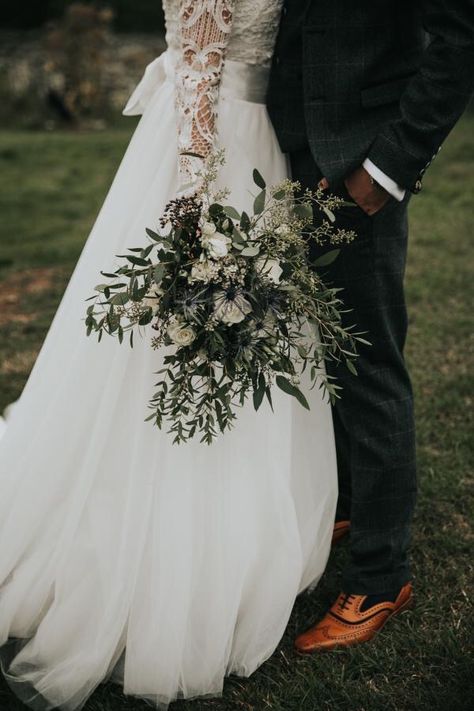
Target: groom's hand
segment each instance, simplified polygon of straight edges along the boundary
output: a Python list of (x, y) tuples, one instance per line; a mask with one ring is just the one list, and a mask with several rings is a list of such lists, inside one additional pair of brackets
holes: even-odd
[(349, 194), (352, 198), (367, 215), (374, 215), (386, 204), (390, 197), (390, 193), (377, 183), (372, 178), (365, 168), (361, 166), (348, 176), (344, 181), (346, 187)]
[[(369, 215), (374, 215), (383, 207), (390, 198), (390, 194), (384, 188), (374, 181), (368, 172), (361, 166), (348, 176), (344, 181), (347, 190), (350, 196), (364, 212)], [(329, 183), (325, 177), (319, 183), (319, 187), (323, 190), (329, 189)]]

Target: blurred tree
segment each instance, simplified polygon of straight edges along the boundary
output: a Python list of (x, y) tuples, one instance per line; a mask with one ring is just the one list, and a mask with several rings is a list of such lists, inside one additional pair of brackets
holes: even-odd
[(120, 31), (155, 31), (164, 27), (164, 21), (161, 0), (114, 0), (108, 4), (113, 8), (115, 15), (115, 28)]
[[(114, 12), (115, 18), (114, 29), (121, 31), (136, 31), (153, 32), (162, 31), (164, 25), (163, 14), (160, 0), (85, 0), (86, 2), (99, 8), (110, 7)], [(60, 17), (68, 7), (72, 4), (72, 0), (22, 0), (16, 3), (11, 0), (3, 0), (0, 9), (0, 27), (7, 28), (34, 28), (43, 25), (46, 21)]]
[(50, 79), (48, 98), (49, 104), (63, 119), (68, 121), (101, 112), (104, 107), (105, 97), (102, 83), (104, 62), (107, 43), (107, 31), (113, 19), (113, 11), (109, 9), (101, 9), (89, 3), (81, 2), (72, 2), (67, 7), (62, 18), (56, 22), (52, 22), (46, 37), (47, 60), (45, 70)]

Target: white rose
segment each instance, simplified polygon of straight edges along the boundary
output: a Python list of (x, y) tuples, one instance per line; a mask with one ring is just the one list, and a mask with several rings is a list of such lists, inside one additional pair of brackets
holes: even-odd
[(212, 236), (206, 238), (203, 243), (207, 250), (210, 256), (217, 259), (225, 257), (228, 253), (229, 249), (229, 245), (232, 243), (232, 239), (223, 234), (216, 231)]
[(204, 222), (201, 226), (201, 230), (203, 235), (205, 236), (209, 236), (215, 233), (216, 231), (216, 226), (214, 223), (210, 222)]
[(213, 274), (213, 269), (211, 264), (207, 261), (198, 261), (192, 266), (191, 273), (191, 281), (199, 281), (208, 282)]
[(195, 340), (196, 336), (194, 329), (190, 326), (175, 322), (170, 325), (167, 330), (167, 334), (174, 343), (179, 346), (188, 346)]
[(214, 299), (215, 310), (214, 311), (215, 318), (229, 325), (239, 323), (252, 311), (252, 307), (246, 298), (241, 294), (237, 294), (233, 299), (229, 299), (224, 291), (220, 291), (215, 294)]
[(156, 285), (152, 285), (145, 295), (142, 301), (143, 305), (147, 307), (151, 307), (154, 311), (157, 308), (160, 297), (162, 296), (164, 292), (161, 288)]
[(274, 283), (278, 283), (280, 279), (283, 270), (282, 269), (278, 260), (272, 258), (268, 259), (261, 257), (256, 262), (257, 270), (261, 272), (270, 278)]

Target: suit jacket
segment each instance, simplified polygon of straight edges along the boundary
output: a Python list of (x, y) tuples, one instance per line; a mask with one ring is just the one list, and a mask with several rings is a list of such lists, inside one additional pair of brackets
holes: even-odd
[(267, 104), (282, 150), (288, 153), (309, 144), (316, 162), (330, 184), (341, 180), (367, 158), (402, 187), (417, 193), (421, 188), (421, 179), (446, 137), (467, 105), (474, 87), (474, 0), (290, 0), (285, 0), (280, 28), (271, 70)]

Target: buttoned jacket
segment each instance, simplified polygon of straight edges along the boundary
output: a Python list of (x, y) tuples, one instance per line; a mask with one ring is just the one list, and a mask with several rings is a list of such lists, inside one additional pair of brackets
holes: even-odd
[(308, 142), (316, 162), (330, 183), (340, 181), (367, 158), (401, 187), (418, 193), (423, 175), (438, 152), (442, 143), (466, 107), (474, 87), (474, 0), (324, 0), (285, 0), (282, 19), (271, 70), (267, 106), (281, 146), (285, 152), (296, 150)]

